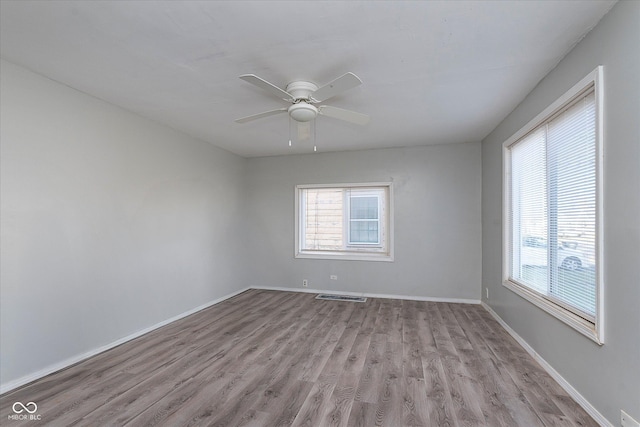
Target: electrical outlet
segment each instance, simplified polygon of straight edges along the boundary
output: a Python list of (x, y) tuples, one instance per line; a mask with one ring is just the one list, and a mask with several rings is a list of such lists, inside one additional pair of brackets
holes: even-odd
[(338, 279), (337, 275), (330, 275), (330, 280), (336, 280)]
[(307, 287), (308, 285), (308, 281), (307, 279), (303, 279), (302, 284), (303, 287)]
[(621, 426), (624, 427), (640, 427), (640, 423), (634, 419), (622, 410), (621, 411)]

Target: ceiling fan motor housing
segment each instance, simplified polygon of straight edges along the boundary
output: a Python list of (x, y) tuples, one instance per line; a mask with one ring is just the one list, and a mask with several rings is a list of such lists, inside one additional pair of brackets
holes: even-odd
[(294, 97), (294, 101), (301, 100), (310, 100), (310, 95), (318, 89), (316, 85), (310, 82), (302, 81), (297, 81), (287, 84), (286, 91)]
[(311, 102), (310, 96), (317, 88), (316, 84), (304, 81), (296, 81), (287, 85), (286, 90), (294, 99), (293, 104), (289, 107), (288, 112), (293, 119), (299, 122), (307, 122), (316, 118), (319, 110), (309, 102)]

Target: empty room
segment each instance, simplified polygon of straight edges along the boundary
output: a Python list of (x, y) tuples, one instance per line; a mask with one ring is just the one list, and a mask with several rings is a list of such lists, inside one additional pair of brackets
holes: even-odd
[(546, 1), (162, 1), (0, 0), (0, 425), (97, 426), (460, 426), (640, 426), (640, 0)]

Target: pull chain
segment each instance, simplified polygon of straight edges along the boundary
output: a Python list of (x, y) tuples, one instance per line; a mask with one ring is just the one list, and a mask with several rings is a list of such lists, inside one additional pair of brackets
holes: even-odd
[(317, 152), (316, 142), (317, 140), (316, 134), (317, 130), (317, 123), (315, 119), (313, 121), (313, 134), (314, 148), (314, 152)]

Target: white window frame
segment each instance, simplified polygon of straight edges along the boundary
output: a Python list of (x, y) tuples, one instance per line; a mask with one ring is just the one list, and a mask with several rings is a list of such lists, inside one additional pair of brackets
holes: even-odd
[[(394, 262), (394, 239), (393, 186), (391, 182), (371, 182), (369, 183), (311, 184), (295, 185), (295, 217), (294, 257), (302, 259), (352, 260), (357, 261), (377, 261)], [(386, 210), (384, 221), (380, 228), (384, 228), (386, 236), (381, 236), (380, 244), (349, 243), (349, 232), (348, 215), (343, 216), (345, 223), (343, 229), (346, 245), (351, 248), (357, 248), (357, 251), (334, 251), (304, 250), (302, 240), (303, 236), (302, 225), (303, 227), (302, 216), (304, 214), (300, 196), (303, 190), (309, 189), (328, 188), (355, 189), (378, 188), (386, 188), (387, 197), (386, 206), (379, 206), (379, 213), (382, 209)], [(384, 240), (386, 238), (387, 250), (382, 252), (378, 249), (384, 246)], [(345, 209), (350, 208), (345, 200)]]
[[(386, 228), (382, 222), (381, 214), (384, 208), (382, 205), (382, 201), (380, 195), (373, 193), (362, 193), (355, 196), (351, 195), (345, 195), (345, 199), (344, 206), (347, 213), (345, 216), (345, 223), (346, 241), (348, 247), (382, 247), (383, 243), (383, 238), (382, 233), (384, 228)], [(375, 197), (377, 201), (378, 217), (377, 219), (355, 219), (351, 218), (351, 200), (355, 197)], [(378, 231), (377, 242), (354, 242), (351, 238), (351, 223), (357, 221), (372, 221), (374, 220), (378, 222)]]
[[(516, 133), (503, 143), (503, 197), (502, 201), (503, 209), (503, 252), (502, 261), (504, 286), (535, 305), (563, 322), (600, 345), (604, 344), (604, 316), (603, 231), (603, 100), (604, 93), (603, 82), (603, 67), (599, 66), (590, 73)], [(595, 95), (596, 181), (596, 225), (595, 260), (596, 304), (594, 321), (588, 320), (560, 304), (542, 296), (517, 282), (510, 279), (510, 249), (512, 228), (510, 222), (510, 207), (511, 203), (509, 191), (511, 176), (511, 170), (510, 147), (538, 126), (562, 110), (593, 85)]]

